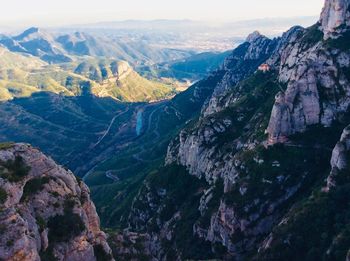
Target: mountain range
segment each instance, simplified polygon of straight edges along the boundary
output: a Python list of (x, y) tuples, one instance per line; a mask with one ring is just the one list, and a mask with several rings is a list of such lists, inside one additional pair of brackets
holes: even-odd
[[(205, 76), (184, 91), (169, 99), (150, 103), (125, 103), (111, 96), (92, 95), (93, 85), (79, 95), (62, 95), (51, 92), (43, 92), (1, 103), (0, 136), (2, 141), (29, 142), (38, 147), (72, 170), (82, 181), (48, 159), (36, 150), (25, 144), (1, 143), (0, 148), (0, 220), (6, 220), (7, 227), (1, 227), (6, 240), (0, 239), (0, 259), (18, 258), (17, 251), (23, 242), (37, 242), (27, 253), (63, 260), (62, 255), (69, 253), (72, 261), (88, 257), (96, 260), (119, 260), (350, 260), (350, 192), (350, 126), (350, 0), (326, 0), (319, 20), (310, 27), (293, 26), (281, 36), (270, 39), (255, 30), (238, 47), (226, 54), (203, 54), (173, 62), (167, 61), (167, 66)], [(80, 77), (102, 83), (112, 75), (119, 78), (130, 73), (128, 63), (106, 59), (100, 62), (85, 60), (72, 66), (73, 61), (60, 66)], [(42, 52), (35, 54), (26, 52), (20, 59), (22, 66), (45, 66)], [(101, 220), (101, 225), (108, 234), (108, 243), (97, 222), (91, 222), (89, 217), (96, 217), (84, 183), (91, 189), (91, 196)], [(4, 51), (10, 60), (21, 51)], [(60, 233), (57, 224), (70, 231), (67, 236)], [(14, 222), (9, 222), (11, 210), (15, 213)], [(28, 62), (27, 55), (35, 56), (35, 61)], [(152, 76), (152, 66), (143, 70)], [(24, 32), (18, 39), (30, 39)], [(17, 40), (21, 47), (29, 40)], [(22, 230), (18, 230), (20, 222), (26, 224)], [(7, 241), (13, 234), (17, 235), (12, 242)], [(9, 67), (18, 65), (5, 60)], [(26, 253), (26, 260), (36, 260)], [(192, 63), (191, 71), (183, 68)], [(18, 206), (17, 212), (8, 206)], [(34, 236), (27, 236), (31, 229)]]
[(97, 36), (90, 35), (86, 33), (77, 32), (69, 34), (55, 34), (42, 29), (33, 27), (16, 36), (11, 36), (3, 35), (0, 39), (0, 43), (11, 51), (25, 53), (38, 57), (47, 62), (52, 63), (60, 63), (72, 61), (74, 55), (79, 56), (96, 56), (128, 61), (132, 64), (141, 63), (150, 63), (166, 61), (172, 59), (181, 58), (189, 55), (184, 51), (178, 50), (158, 50), (142, 43), (130, 42), (113, 41), (107, 37)]

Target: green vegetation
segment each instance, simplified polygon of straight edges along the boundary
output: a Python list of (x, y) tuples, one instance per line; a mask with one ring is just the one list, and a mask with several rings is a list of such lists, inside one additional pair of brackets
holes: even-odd
[[(176, 232), (172, 241), (163, 240), (162, 245), (166, 253), (169, 260), (173, 260), (174, 256), (173, 249), (173, 244), (183, 251), (182, 256), (185, 259), (192, 258), (196, 259), (213, 258), (210, 249), (210, 244), (199, 238), (193, 236), (193, 225), (200, 217), (200, 213), (198, 209), (201, 193), (188, 193), (191, 192), (197, 192), (205, 190), (209, 186), (206, 182), (188, 174), (187, 170), (183, 166), (172, 165), (161, 168), (156, 172), (151, 173), (147, 180), (150, 185), (150, 190), (154, 196), (157, 195), (157, 205), (165, 206), (160, 213), (153, 213), (152, 219), (147, 221), (147, 226), (149, 230), (154, 231), (158, 230), (156, 222), (156, 218), (160, 219), (162, 223), (166, 222), (179, 211), (181, 218), (174, 224)], [(136, 201), (133, 206), (138, 209), (147, 211), (147, 207), (141, 201)], [(165, 192), (163, 195), (160, 190)], [(141, 196), (143, 192), (141, 189)]]
[(49, 232), (48, 236), (50, 245), (61, 242), (67, 242), (73, 238), (81, 234), (86, 228), (84, 223), (81, 218), (78, 214), (73, 213), (73, 209), (76, 203), (74, 198), (67, 197), (64, 202), (64, 214), (55, 216), (50, 218), (47, 223), (47, 227), (49, 228)]
[(17, 182), (21, 180), (29, 173), (30, 169), (30, 167), (26, 166), (24, 162), (22, 157), (16, 155), (15, 160), (10, 160), (6, 162), (0, 162), (0, 176), (5, 179), (6, 179), (11, 182)]
[(46, 261), (58, 261), (58, 258), (55, 257), (53, 253), (53, 250), (51, 245), (49, 245), (47, 249), (45, 251), (41, 251), (40, 254), (40, 256), (41, 260)]
[[(241, 171), (240, 177), (234, 185), (231, 191), (225, 195), (226, 202), (231, 205), (234, 205), (238, 213), (242, 216), (248, 216), (256, 211), (259, 205), (247, 209), (246, 206), (255, 201), (262, 202), (272, 200), (276, 200), (286, 195), (286, 189), (297, 188), (299, 189), (308, 188), (329, 174), (330, 169), (328, 160), (331, 156), (331, 151), (298, 146), (292, 147), (277, 145), (269, 148), (259, 147), (254, 150), (242, 152), (240, 155), (245, 170)], [(246, 188), (245, 194), (241, 194), (240, 188)]]
[(0, 143), (0, 150), (6, 150), (11, 148), (15, 145), (14, 144), (13, 142), (3, 142), (5, 143)]
[(40, 233), (44, 231), (45, 230), (47, 226), (46, 222), (42, 217), (38, 216), (36, 218), (36, 222), (39, 227), (39, 231)]
[[(114, 99), (127, 102), (139, 102), (159, 100), (172, 96), (176, 93), (176, 88), (169, 84), (164, 84), (158, 81), (152, 80), (152, 81), (142, 77), (129, 66), (126, 62), (97, 58), (82, 58), (77, 62), (73, 62), (56, 65), (49, 65), (44, 62), (39, 63), (37, 58), (31, 57), (26, 57), (19, 54), (13, 55), (9, 51), (5, 51), (0, 54), (1, 61), (0, 65), (3, 64), (0, 74), (0, 101), (5, 101), (21, 97), (29, 97), (38, 92), (47, 92), (69, 96), (89, 95), (93, 94), (99, 97), (111, 97)], [(9, 62), (6, 57), (11, 54), (14, 63)], [(15, 61), (19, 61), (17, 67)], [(27, 62), (21, 63), (23, 59)]]
[(165, 63), (159, 64), (152, 66), (145, 66), (137, 68), (142, 74), (149, 78), (173, 78), (177, 79), (181, 81), (189, 81), (193, 82), (202, 78), (205, 78), (209, 72), (213, 71), (219, 68), (222, 64), (227, 56), (231, 54), (231, 51), (221, 53), (207, 52), (194, 55), (184, 59)]
[(220, 202), (224, 194), (224, 185), (223, 180), (219, 179), (216, 182), (212, 191), (212, 196), (211, 200), (207, 203), (207, 208), (204, 215), (199, 218), (199, 222), (202, 227), (209, 227), (211, 218), (215, 211), (217, 211), (220, 204)]
[(112, 257), (110, 254), (106, 253), (102, 246), (98, 244), (94, 246), (94, 254), (96, 258), (97, 261), (109, 261), (113, 258)]
[(47, 226), (49, 229), (49, 240), (50, 244), (62, 242), (67, 242), (71, 239), (79, 235), (86, 229), (84, 224), (80, 216), (70, 211), (65, 211), (63, 215), (58, 215), (49, 219)]
[(259, 260), (344, 260), (349, 249), (350, 241), (350, 228), (348, 223), (350, 212), (350, 186), (348, 183), (340, 186), (328, 193), (323, 193), (318, 190), (313, 193), (311, 197), (293, 207), (288, 214), (288, 221), (275, 228), (272, 234), (275, 239), (270, 248), (261, 256), (259, 256)]
[(5, 233), (7, 229), (6, 225), (2, 224), (0, 224), (0, 234), (4, 234)]
[(39, 178), (34, 178), (28, 181), (25, 185), (23, 190), (23, 194), (21, 200), (22, 201), (24, 201), (30, 197), (30, 196), (35, 195), (35, 194), (43, 189), (45, 184), (49, 183), (50, 179), (49, 177), (37, 177)]
[(304, 34), (302, 38), (302, 42), (307, 44), (307, 46), (315, 45), (317, 43), (323, 40), (324, 34), (320, 29), (319, 30), (320, 24), (318, 23), (306, 29), (306, 33)]
[(4, 189), (0, 187), (0, 204), (4, 204), (6, 201), (8, 196), (6, 190), (4, 190)]
[(342, 51), (348, 51), (350, 48), (350, 31), (348, 31), (344, 33), (339, 37), (335, 39), (331, 38), (326, 41), (326, 46), (330, 47), (328, 48), (333, 48), (338, 49)]

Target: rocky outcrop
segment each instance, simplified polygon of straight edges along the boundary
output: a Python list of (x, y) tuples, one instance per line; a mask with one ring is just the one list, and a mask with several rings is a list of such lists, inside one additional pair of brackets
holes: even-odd
[(278, 39), (274, 39), (272, 40), (262, 35), (256, 31), (249, 35), (244, 43), (233, 51), (231, 55), (226, 58), (220, 70), (224, 71), (225, 73), (221, 80), (215, 88), (212, 96), (209, 100), (203, 107), (203, 116), (208, 116), (223, 109), (226, 103), (223, 99), (227, 91), (235, 87), (235, 85), (250, 75), (257, 70), (259, 66), (269, 58), (275, 49), (278, 43)]
[(336, 145), (332, 152), (331, 165), (332, 168), (331, 173), (327, 179), (327, 184), (326, 191), (328, 191), (334, 187), (335, 187), (337, 183), (336, 180), (339, 175), (341, 175), (341, 172), (344, 171), (348, 170), (350, 162), (350, 126), (349, 126), (344, 129), (344, 130), (341, 136), (340, 140)]
[(350, 26), (350, 0), (330, 0), (325, 2), (325, 5), (320, 18), (321, 27), (325, 35), (325, 39), (336, 37), (341, 33), (348, 29), (348, 26)]
[(84, 183), (76, 179), (73, 173), (56, 164), (53, 160), (47, 157), (35, 148), (25, 144), (10, 144), (0, 149), (0, 188), (2, 196), (0, 203), (0, 228), (1, 232), (0, 243), (0, 260), (45, 260), (51, 258), (58, 260), (95, 260), (103, 255), (107, 260), (112, 260), (111, 251), (107, 243), (105, 233), (100, 230), (100, 223), (94, 205), (89, 198), (89, 190)]
[[(349, 98), (350, 91), (349, 76), (347, 69), (349, 66), (350, 54), (347, 48), (341, 48), (341, 43), (334, 44), (336, 39), (325, 41), (329, 38), (336, 38), (336, 36), (342, 36), (344, 32), (348, 27), (350, 22), (349, 5), (349, 1), (330, 0), (325, 2), (325, 6), (320, 19), (320, 23), (305, 30), (298, 30), (286, 45), (279, 49), (279, 60), (275, 58), (271, 60), (279, 61), (279, 78), (280, 82), (287, 85), (287, 89), (276, 96), (276, 102), (272, 112), (270, 122), (266, 132), (269, 134), (269, 143), (273, 144), (286, 141), (288, 136), (292, 134), (305, 131), (308, 126), (318, 124), (325, 126), (330, 126), (343, 113), (347, 111), (350, 103)], [(321, 31), (318, 29), (320, 24)]]
[(287, 85), (287, 89), (276, 96), (276, 102), (273, 108), (269, 125), (267, 129), (270, 144), (281, 142), (285, 142), (287, 137), (292, 134), (305, 131), (308, 126), (319, 124), (329, 127), (343, 113), (347, 112), (350, 102), (350, 89), (349, 76), (345, 68), (349, 68), (350, 52), (334, 48), (329, 48), (326, 42), (321, 39), (316, 42), (310, 43), (310, 35), (318, 32), (311, 32), (318, 29), (312, 28), (304, 32), (297, 42), (291, 46), (287, 46), (281, 54), (281, 62), (279, 74), (280, 82)]
[[(319, 183), (328, 173), (328, 162), (331, 156), (328, 147), (334, 146), (334, 142), (325, 141), (329, 128), (337, 129), (332, 123), (344, 124), (350, 103), (350, 59), (349, 46), (342, 47), (340, 43), (325, 40), (324, 36), (327, 32), (320, 29), (321, 23), (309, 28), (293, 27), (280, 38), (270, 40), (256, 32), (247, 37), (247, 42), (243, 44), (229, 56), (222, 68), (223, 75), (208, 103), (204, 104), (201, 117), (184, 128), (168, 147), (166, 162), (168, 169), (174, 165), (184, 167), (191, 176), (206, 184), (191, 190), (186, 187), (186, 194), (192, 195), (194, 203), (166, 201), (157, 193), (165, 185), (154, 178), (145, 183), (134, 204), (129, 218), (131, 226), (142, 232), (152, 229), (161, 241), (167, 242), (158, 251), (173, 249), (181, 258), (184, 251), (175, 241), (178, 225), (187, 222), (191, 225), (186, 231), (187, 237), (194, 237), (211, 251), (212, 256), (224, 260), (244, 260), (254, 255), (260, 245), (263, 252), (273, 248), (274, 242), (281, 241), (284, 247), (277, 247), (272, 259), (267, 252), (266, 258), (256, 260), (301, 260), (282, 255), (280, 251), (304, 236), (304, 228), (292, 229), (287, 225), (293, 221), (287, 218), (293, 211), (294, 205), (299, 205), (301, 198), (306, 200), (318, 198), (313, 193), (315, 188), (319, 190)], [(332, 159), (332, 173), (328, 181), (328, 190), (336, 184), (337, 175), (348, 167), (350, 126), (344, 130), (341, 140), (334, 149)], [(314, 141), (311, 133), (303, 134), (312, 125), (321, 125), (319, 136), (321, 141)], [(302, 224), (304, 220), (311, 222), (318, 217), (301, 213), (301, 220), (296, 225)], [(290, 256), (313, 256), (315, 252), (294, 254), (292, 246)], [(271, 69), (263, 72), (256, 70), (262, 62)], [(287, 143), (277, 146), (266, 146), (266, 134), (268, 134), (268, 144)], [(275, 229), (284, 235), (272, 237)], [(169, 193), (169, 197), (177, 199), (177, 192)], [(315, 212), (311, 204), (301, 206)], [(293, 139), (287, 144), (292, 134), (301, 133)], [(284, 225), (288, 226), (281, 232), (278, 228)], [(288, 237), (292, 233), (296, 233), (299, 237)], [(313, 235), (317, 238), (321, 236), (316, 231)], [(187, 258), (192, 259), (195, 254), (191, 253)], [(326, 226), (325, 231), (332, 233)], [(160, 215), (165, 209), (166, 215)], [(327, 5), (333, 1), (325, 1)], [(329, 250), (322, 249), (325, 253)]]
[[(205, 146), (205, 144), (211, 144), (215, 143), (217, 134), (226, 132), (232, 124), (231, 120), (228, 118), (221, 121), (212, 122), (210, 121), (200, 128), (191, 132), (188, 130), (181, 131), (178, 140), (174, 140), (169, 146), (166, 161), (167, 164), (176, 163), (185, 166), (191, 174), (201, 178), (203, 175), (209, 183), (214, 183), (218, 178), (222, 178), (229, 183), (229, 180), (234, 180), (235, 172), (235, 167), (232, 155), (224, 155), (217, 152), (215, 146)], [(221, 156), (225, 156), (225, 163), (214, 159), (221, 159)]]

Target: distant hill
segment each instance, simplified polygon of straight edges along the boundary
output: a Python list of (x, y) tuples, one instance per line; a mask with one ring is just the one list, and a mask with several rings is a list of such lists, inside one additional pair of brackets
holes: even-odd
[(143, 102), (163, 99), (171, 96), (176, 93), (176, 88), (169, 84), (164, 84), (156, 81), (152, 81), (140, 76), (127, 62), (98, 58), (82, 58), (78, 61), (55, 65), (49, 64), (34, 56), (23, 53), (12, 52), (4, 48), (0, 47), (0, 101), (4, 101), (22, 97), (28, 97), (37, 92), (50, 92), (67, 96), (76, 96), (90, 94), (102, 97), (110, 97), (116, 100), (131, 102)]
[(194, 54), (194, 52), (174, 49), (170, 48), (159, 48), (153, 47), (144, 42), (128, 40), (116, 39), (99, 35), (98, 36), (80, 32), (65, 34), (55, 34), (42, 29), (33, 27), (16, 36), (0, 35), (0, 44), (4, 46), (11, 51), (29, 54), (40, 58), (49, 63), (63, 63), (75, 60), (74, 56), (87, 56), (111, 58), (128, 61), (131, 65), (142, 64), (151, 64), (184, 58)]
[(206, 52), (194, 55), (187, 58), (182, 59), (167, 63), (163, 63), (152, 66), (146, 66), (138, 68), (141, 73), (142, 74), (148, 77), (152, 77), (157, 78), (157, 77), (174, 78), (182, 81), (186, 81), (193, 82), (198, 80), (204, 77), (221, 66), (225, 59), (232, 51), (229, 51), (220, 53), (214, 52)]
[(94, 81), (91, 90), (93, 94), (99, 97), (111, 97), (118, 100), (130, 102), (139, 101), (153, 101), (162, 99), (174, 95), (176, 91), (175, 87), (158, 82), (149, 80), (141, 76), (125, 61), (105, 60), (91, 60), (80, 63), (74, 70), (75, 73)]
[(26, 53), (38, 57), (47, 62), (54, 63), (68, 62), (72, 60), (65, 51), (56, 42), (52, 35), (38, 28), (30, 28), (19, 35), (12, 37), (8, 36), (4, 36), (0, 39), (0, 43), (6, 47), (11, 51), (16, 52)]

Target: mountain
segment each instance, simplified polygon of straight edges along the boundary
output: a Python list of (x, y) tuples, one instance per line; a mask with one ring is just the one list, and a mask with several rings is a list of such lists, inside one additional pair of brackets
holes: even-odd
[[(120, 103), (113, 99), (90, 95), (91, 86), (79, 96), (66, 96), (49, 93), (39, 93), (30, 98), (23, 98), (3, 103), (0, 132), (3, 139), (32, 139), (34, 145), (42, 146), (59, 161), (67, 165), (89, 185), (103, 227), (109, 228), (109, 244), (114, 256), (121, 260), (344, 260), (350, 259), (349, 199), (350, 147), (349, 123), (350, 57), (349, 32), (350, 0), (326, 0), (320, 20), (308, 29), (296, 25), (279, 37), (271, 39), (258, 32), (253, 33), (226, 57), (223, 64), (183, 92), (168, 100), (148, 104), (140, 103)], [(128, 73), (128, 65), (112, 66), (111, 62), (92, 62), (86, 60), (68, 65), (78, 76), (100, 82), (114, 76), (114, 80)]]
[(29, 54), (38, 57), (47, 62), (56, 64), (70, 62), (76, 58), (73, 56), (86, 56), (110, 58), (127, 61), (133, 65), (144, 64), (152, 64), (177, 59), (181, 59), (194, 53), (190, 51), (168, 48), (157, 48), (141, 41), (134, 41), (131, 39), (115, 39), (111, 37), (95, 34), (90, 34), (82, 32), (77, 32), (66, 34), (59, 34), (38, 28), (30, 28), (16, 36), (8, 36), (4, 35), (0, 37), (0, 44), (4, 46), (11, 51)]
[(127, 62), (100, 58), (81, 58), (74, 62), (65, 63), (58, 65), (51, 65), (36, 57), (15, 52), (0, 47), (0, 100), (5, 101), (15, 98), (29, 97), (33, 94), (39, 92), (50, 92), (70, 96), (76, 96), (81, 95), (85, 92), (90, 93), (99, 97), (111, 97), (119, 101), (140, 102), (159, 100), (170, 97), (177, 92), (175, 84), (169, 83), (162, 83), (156, 80), (149, 80), (141, 76), (136, 72), (132, 68)]
[(57, 63), (64, 62), (68, 62), (72, 60), (67, 54), (61, 47), (56, 44), (54, 37), (50, 34), (38, 28), (30, 28), (18, 35), (13, 37), (8, 37), (8, 36), (0, 38), (0, 43), (6, 47), (11, 51), (16, 52), (26, 53), (38, 57), (47, 62)]
[(232, 51), (227, 51), (221, 53), (207, 52), (196, 54), (184, 59), (169, 62), (165, 63), (161, 63), (151, 66), (138, 67), (138, 71), (139, 71), (148, 78), (160, 78), (158, 77), (177, 79), (184, 82), (188, 81), (193, 82), (197, 81), (207, 76), (210, 72), (214, 71), (221, 66), (225, 59)]
[(105, 233), (100, 230), (100, 223), (94, 205), (90, 199), (89, 190), (83, 182), (76, 179), (72, 172), (66, 170), (44, 155), (39, 151), (25, 144), (0, 144), (0, 228), (1, 232), (0, 245), (0, 258), (6, 260), (113, 260)]
[(91, 87), (91, 92), (98, 97), (111, 97), (118, 100), (126, 102), (136, 102), (155, 101), (167, 98), (175, 94), (177, 90), (173, 86), (150, 80), (140, 76), (128, 63), (123, 61), (93, 60), (89, 60), (81, 63), (74, 69), (74, 73), (81, 75), (98, 83)]
[(135, 197), (129, 211), (117, 209), (113, 219), (105, 219), (106, 209), (100, 208), (103, 219), (109, 221), (121, 219), (116, 225), (126, 229), (122, 232), (116, 232), (111, 248), (118, 253), (118, 247), (137, 237), (140, 243), (137, 248), (131, 244), (128, 252), (119, 250), (119, 254), (131, 255), (136, 259), (143, 255), (159, 260), (201, 260), (205, 259), (236, 260), (343, 260), (349, 259), (349, 178), (349, 72), (349, 26), (350, 4), (348, 0), (327, 0), (319, 22), (310, 28), (293, 27), (281, 37), (271, 40), (257, 33), (253, 34), (227, 58), (222, 69), (213, 73), (218, 79), (206, 88), (211, 91), (198, 116), (193, 115), (168, 147), (164, 166), (157, 166), (149, 171)]

